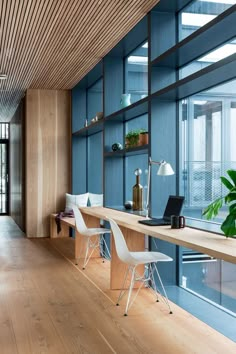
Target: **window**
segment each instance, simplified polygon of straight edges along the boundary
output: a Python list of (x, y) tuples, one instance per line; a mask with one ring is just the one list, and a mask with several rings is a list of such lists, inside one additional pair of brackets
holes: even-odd
[[(236, 80), (235, 80), (183, 100), (180, 104), (180, 108), (182, 119), (182, 138), (181, 189), (185, 196), (185, 215), (199, 219), (202, 219), (202, 210), (212, 201), (224, 194), (224, 189), (220, 181), (220, 176), (225, 175), (229, 168), (236, 168), (236, 146), (234, 133), (236, 125)], [(224, 212), (215, 220), (221, 222), (224, 218)]]
[[(185, 196), (185, 202), (184, 215), (198, 219), (202, 219), (202, 210), (212, 201), (224, 194), (224, 189), (220, 181), (220, 176), (225, 175), (227, 169), (232, 168), (236, 169), (236, 141), (235, 137), (236, 127), (236, 80), (235, 80), (219, 86), (185, 99), (180, 104), (180, 108), (182, 120), (182, 155), (181, 186), (182, 192)], [(231, 314), (236, 315), (236, 299), (233, 290), (236, 284), (235, 269), (235, 265), (211, 257), (182, 247), (180, 250), (181, 257), (180, 262), (180, 286), (212, 302)], [(221, 223), (225, 216), (224, 208), (215, 220), (216, 222)]]
[(0, 123), (0, 139), (8, 139), (9, 137), (9, 123)]
[(199, 58), (193, 62), (180, 69), (180, 78), (183, 78), (196, 72), (204, 68), (225, 58), (231, 55), (236, 53), (236, 39), (234, 39), (229, 42), (222, 45), (210, 52)]
[(125, 93), (131, 94), (131, 104), (147, 96), (148, 92), (148, 43), (146, 42), (140, 46), (129, 55), (125, 60)]
[(206, 24), (212, 20), (220, 14), (236, 3), (236, 0), (197, 0), (180, 12), (179, 41), (187, 37), (198, 29)]

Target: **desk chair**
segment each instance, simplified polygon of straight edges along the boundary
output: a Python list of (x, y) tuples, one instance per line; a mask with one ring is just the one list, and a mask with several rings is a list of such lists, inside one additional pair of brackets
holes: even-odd
[[(130, 252), (127, 246), (122, 232), (117, 224), (114, 220), (108, 218), (114, 238), (117, 255), (120, 260), (128, 265), (125, 275), (122, 288), (117, 301), (117, 306), (119, 306), (119, 302), (125, 293), (125, 287), (127, 279), (128, 273), (131, 272), (131, 278), (128, 293), (128, 295), (124, 317), (128, 315), (128, 311), (134, 302), (143, 284), (146, 284), (146, 286), (150, 287), (150, 281), (157, 298), (158, 303), (158, 294), (160, 294), (162, 298), (168, 307), (171, 315), (173, 310), (171, 310), (166, 292), (156, 265), (157, 262), (168, 262), (174, 260), (166, 255), (162, 253), (158, 252), (150, 252), (146, 251), (142, 252)], [(154, 277), (154, 272), (156, 272), (158, 278), (163, 291), (165, 297), (157, 292), (157, 288)], [(141, 282), (136, 294), (131, 304), (130, 303), (131, 296), (132, 290), (134, 286), (135, 281)], [(142, 277), (136, 271), (136, 267), (141, 264), (145, 264), (146, 268)]]
[[(96, 248), (99, 248), (101, 254), (104, 259), (105, 257), (105, 251), (103, 248), (103, 243), (109, 256), (111, 254), (110, 253), (104, 238), (104, 234), (107, 233), (111, 233), (110, 229), (100, 228), (87, 228), (82, 215), (80, 211), (77, 206), (73, 206), (73, 210), (75, 218), (75, 225), (78, 232), (86, 238), (86, 248), (84, 261), (83, 266), (83, 270), (84, 270), (90, 259), (93, 253)], [(96, 235), (100, 235), (99, 239), (94, 239), (92, 238)], [(78, 264), (79, 257), (80, 259), (81, 257), (81, 251), (78, 259), (76, 259), (76, 264)], [(90, 255), (89, 253), (89, 249), (91, 249)]]

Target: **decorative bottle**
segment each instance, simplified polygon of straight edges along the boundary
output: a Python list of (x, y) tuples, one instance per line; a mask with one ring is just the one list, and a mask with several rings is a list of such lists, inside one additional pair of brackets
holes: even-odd
[(136, 183), (133, 187), (133, 210), (143, 210), (143, 188), (141, 184), (140, 183), (140, 175), (142, 174), (142, 170), (140, 169), (136, 169), (134, 173), (135, 173), (136, 177)]

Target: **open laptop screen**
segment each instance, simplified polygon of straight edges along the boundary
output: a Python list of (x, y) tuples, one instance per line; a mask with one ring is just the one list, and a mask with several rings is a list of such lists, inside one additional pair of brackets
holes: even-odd
[(184, 200), (184, 197), (182, 196), (174, 196), (170, 195), (164, 213), (163, 218), (166, 219), (170, 220), (172, 214), (173, 215), (180, 215), (182, 208)]

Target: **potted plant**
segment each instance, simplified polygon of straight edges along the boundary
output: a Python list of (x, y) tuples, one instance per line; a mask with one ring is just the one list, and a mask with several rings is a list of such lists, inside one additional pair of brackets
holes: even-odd
[(126, 148), (128, 148), (138, 146), (139, 142), (139, 136), (140, 130), (132, 130), (128, 132), (125, 137), (125, 144)]
[(236, 238), (236, 170), (230, 170), (226, 171), (230, 179), (224, 177), (220, 177), (222, 184), (228, 189), (228, 193), (224, 196), (217, 199), (213, 202), (203, 211), (203, 215), (205, 215), (208, 220), (213, 218), (218, 215), (220, 209), (225, 205), (228, 207), (228, 213), (226, 217), (221, 226), (221, 229), (224, 233), (226, 237)]
[(142, 145), (147, 145), (148, 143), (148, 131), (144, 129), (141, 129), (139, 135), (139, 144)]

